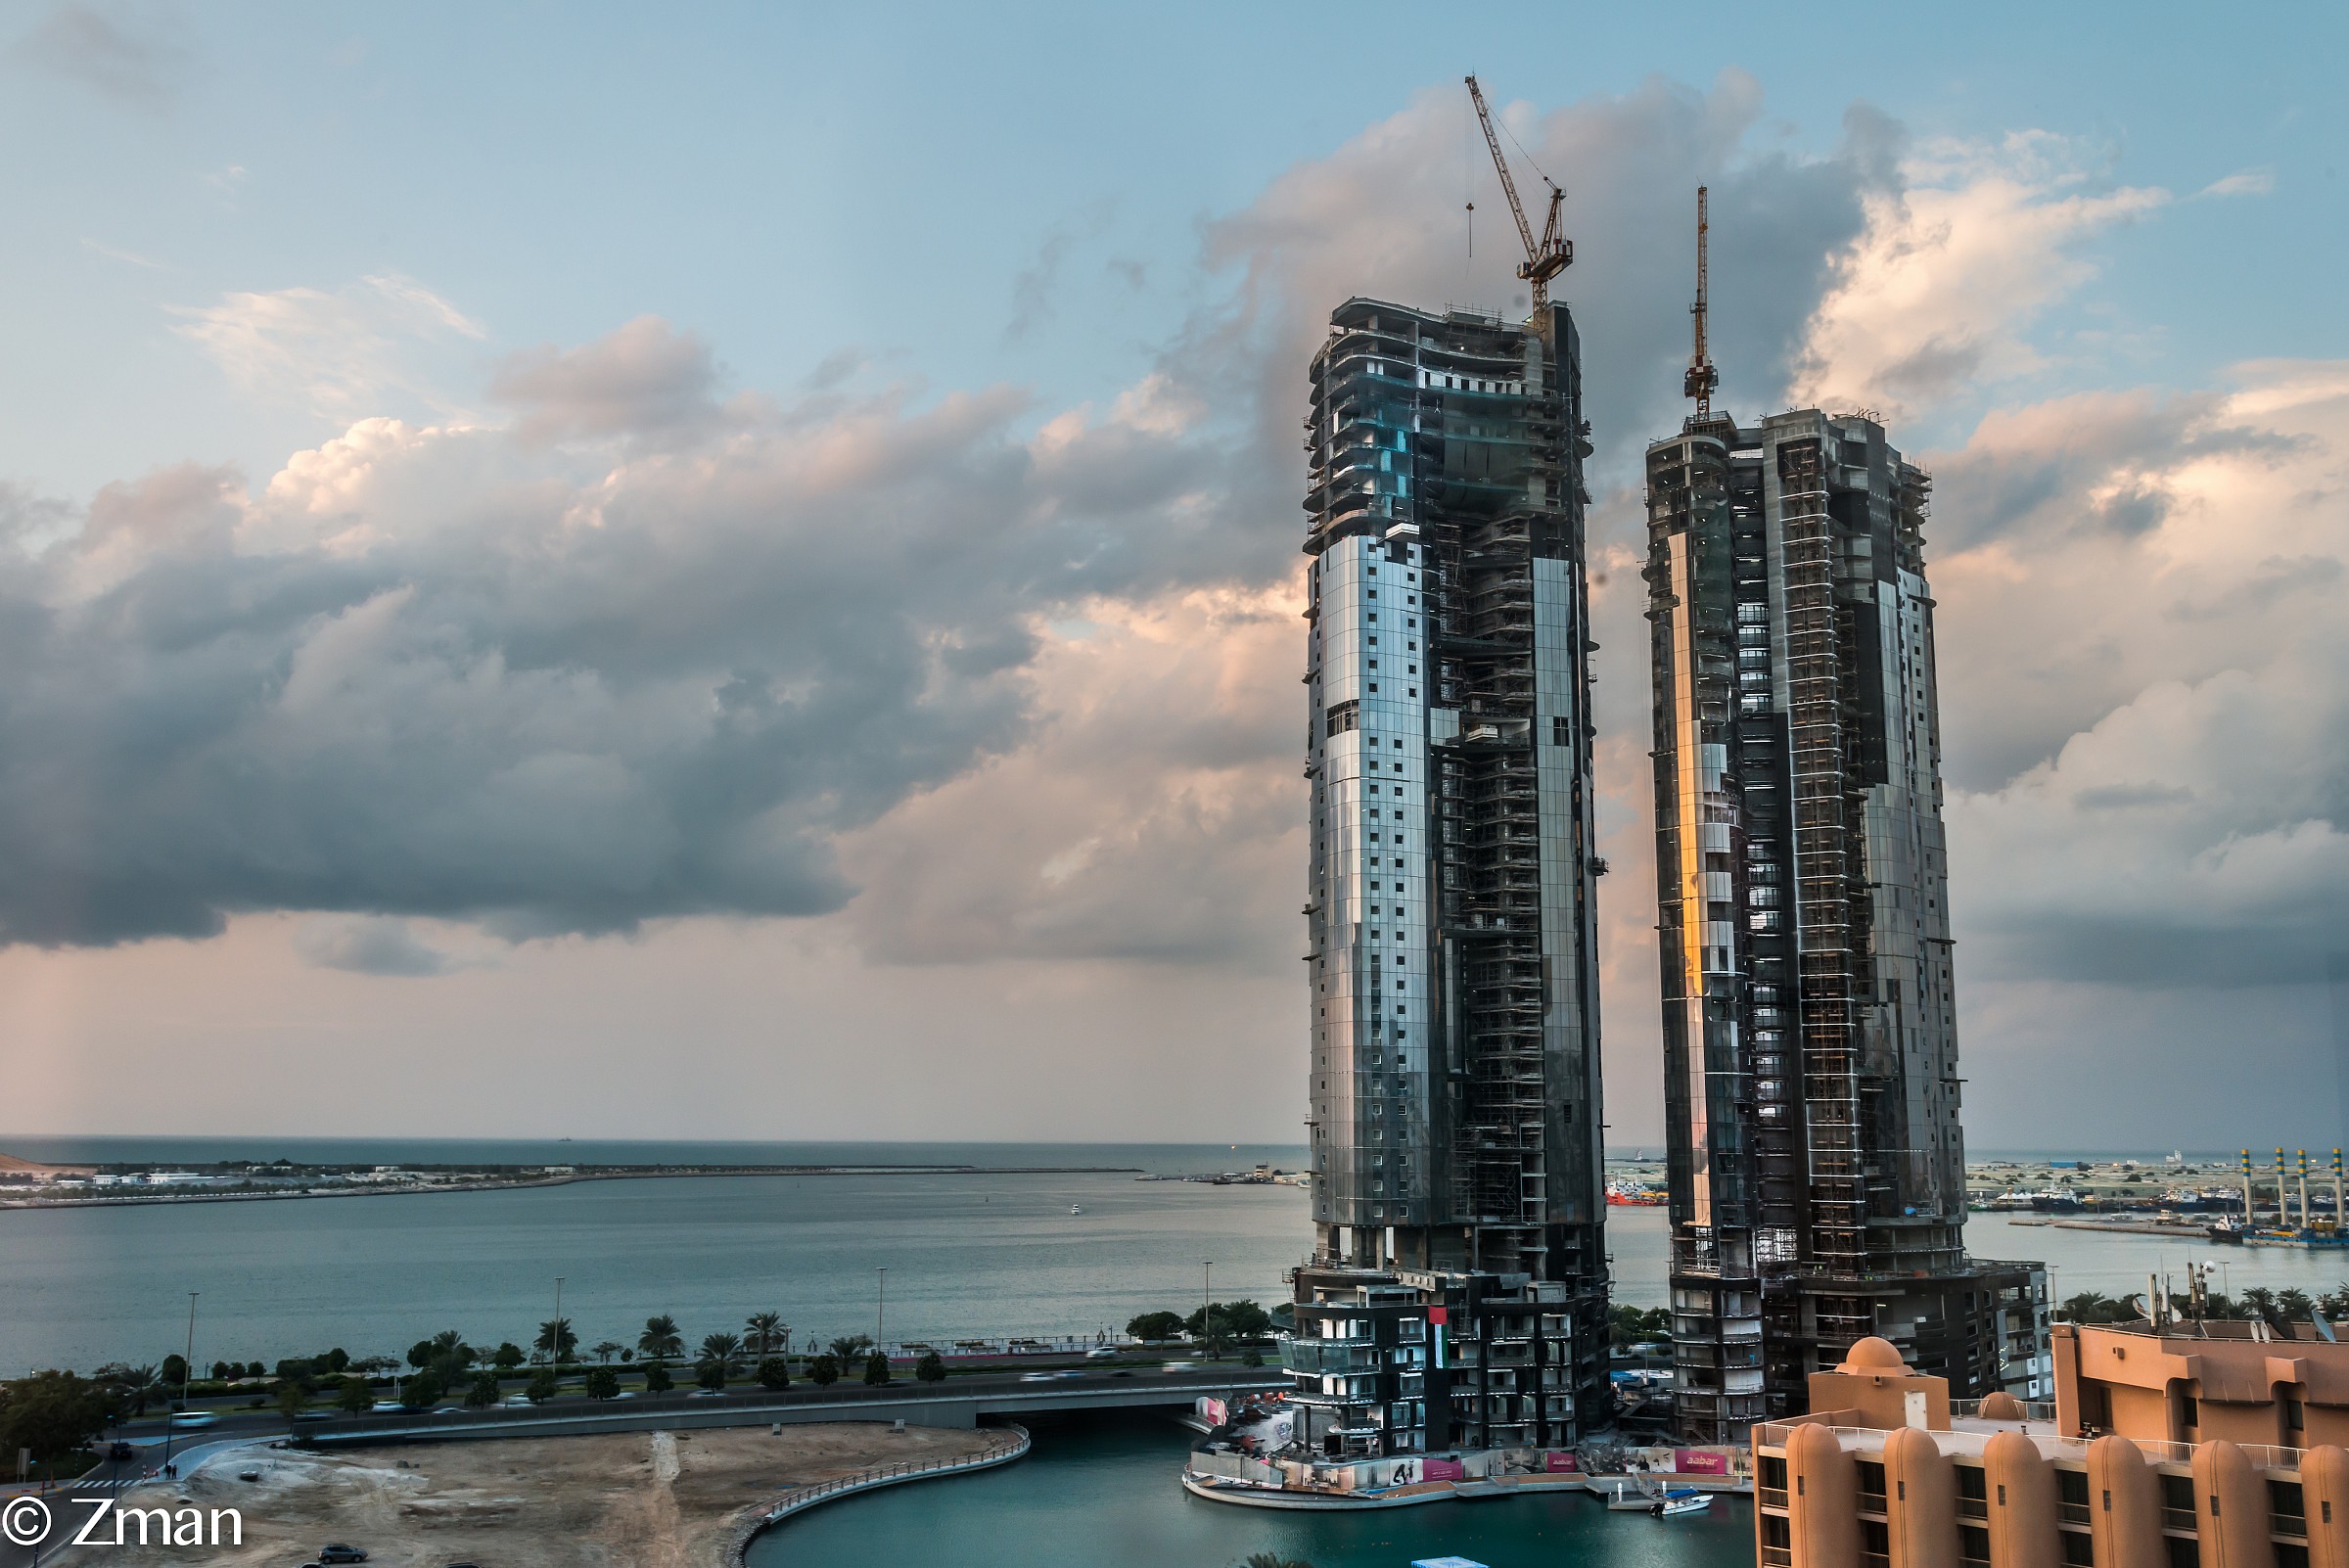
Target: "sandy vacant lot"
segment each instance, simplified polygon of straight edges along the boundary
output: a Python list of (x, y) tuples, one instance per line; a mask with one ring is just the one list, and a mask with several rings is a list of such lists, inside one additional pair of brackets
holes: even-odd
[[(242, 1548), (86, 1547), (61, 1561), (293, 1567), (332, 1540), (368, 1550), (371, 1568), (438, 1568), (454, 1561), (512, 1568), (715, 1568), (737, 1516), (766, 1506), (791, 1487), (899, 1460), (944, 1458), (975, 1452), (988, 1442), (982, 1432), (913, 1427), (898, 1434), (882, 1423), (834, 1423), (699, 1431), (465, 1442), (315, 1453), (266, 1450), (221, 1455), (191, 1480), (138, 1489), (125, 1507), (238, 1507), (245, 1523)], [(259, 1469), (256, 1483), (238, 1480), (240, 1469)]]

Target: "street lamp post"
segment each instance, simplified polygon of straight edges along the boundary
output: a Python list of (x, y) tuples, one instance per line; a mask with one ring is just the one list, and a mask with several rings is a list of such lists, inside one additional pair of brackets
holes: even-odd
[(875, 1345), (876, 1351), (886, 1355), (884, 1347), (885, 1339), (886, 1276), (887, 1268), (878, 1268), (878, 1287)]
[(1203, 1290), (1202, 1336), (1207, 1348), (1210, 1360), (1218, 1359), (1212, 1328), (1212, 1260), (1203, 1261)]
[(193, 1359), (193, 1340), (199, 1292), (189, 1291), (190, 1306), (187, 1336), (183, 1358), (183, 1374), (181, 1404), (184, 1409), (189, 1396), (189, 1387), (192, 1376)]
[[(201, 1292), (190, 1291), (189, 1323), (183, 1366), (182, 1395), (179, 1403), (184, 1410), (187, 1402), (190, 1376), (192, 1369), (193, 1336), (197, 1299)], [(166, 1410), (166, 1440), (161, 1466), (167, 1473), (171, 1463), (174, 1438), (176, 1429), (172, 1420), (172, 1412)]]
[(553, 1322), (550, 1327), (549, 1363), (551, 1369), (560, 1365), (562, 1353), (563, 1321), (561, 1308), (562, 1290), (566, 1276), (555, 1276), (555, 1310)]

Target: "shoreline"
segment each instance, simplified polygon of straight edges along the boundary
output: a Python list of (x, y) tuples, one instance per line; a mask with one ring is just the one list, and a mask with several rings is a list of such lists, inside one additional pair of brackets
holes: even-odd
[(849, 1165), (841, 1166), (703, 1167), (586, 1170), (537, 1176), (458, 1181), (370, 1184), (279, 1191), (143, 1192), (119, 1196), (0, 1197), (0, 1211), (111, 1208), (183, 1204), (328, 1199), (498, 1191), (554, 1187), (581, 1182), (641, 1179), (782, 1176), (909, 1176), (1128, 1175), (1142, 1171), (1137, 1167), (987, 1167), (950, 1165), (890, 1166)]

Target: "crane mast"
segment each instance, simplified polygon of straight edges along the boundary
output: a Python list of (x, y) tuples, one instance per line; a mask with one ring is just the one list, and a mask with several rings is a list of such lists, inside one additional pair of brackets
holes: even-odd
[(1544, 229), (1538, 242), (1525, 212), (1477, 78), (1472, 73), (1465, 78), (1488, 146), (1528, 257), (1516, 268), (1516, 275), (1529, 283), (1533, 314), (1538, 320), (1543, 315), (1550, 281), (1573, 262), (1573, 243), (1560, 234), (1563, 189), (1543, 175), (1550, 193)]
[(1684, 378), (1684, 394), (1697, 402), (1695, 418), (1700, 421), (1710, 418), (1710, 398), (1718, 384), (1718, 371), (1709, 358), (1707, 336), (1708, 314), (1708, 188), (1700, 185), (1697, 195), (1697, 277), (1695, 300), (1691, 308), (1693, 323), (1693, 343), (1692, 357)]

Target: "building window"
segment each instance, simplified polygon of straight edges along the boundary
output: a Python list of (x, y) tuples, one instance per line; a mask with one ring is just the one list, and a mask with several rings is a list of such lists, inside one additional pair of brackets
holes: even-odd
[(2093, 1538), (2089, 1533), (2071, 1530), (2058, 1531), (2061, 1543), (2062, 1559), (2068, 1568), (2095, 1568)]

